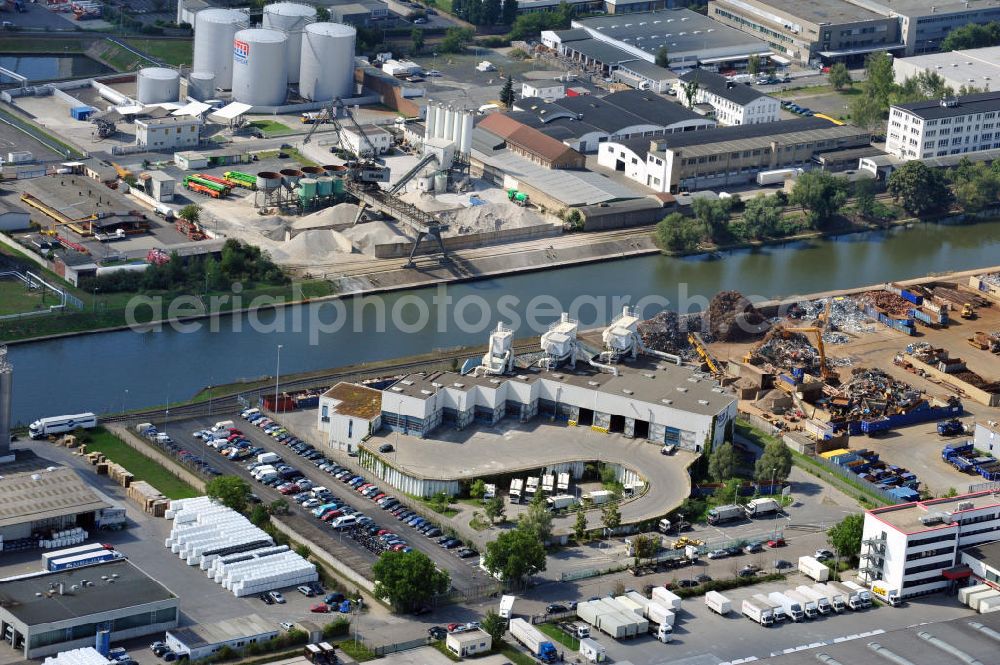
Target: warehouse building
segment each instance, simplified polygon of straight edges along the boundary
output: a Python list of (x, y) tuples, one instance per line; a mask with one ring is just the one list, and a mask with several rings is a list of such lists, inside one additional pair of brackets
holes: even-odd
[(713, 0), (709, 3), (708, 16), (722, 24), (738, 29), (764, 40), (778, 57), (774, 59), (785, 64), (789, 61), (801, 64), (842, 61), (854, 65), (861, 64), (868, 53), (881, 50), (902, 50), (903, 46), (900, 37), (899, 20), (867, 8), (868, 3), (855, 3), (848, 0), (824, 0), (820, 2), (799, 2), (795, 0)]
[(573, 20), (570, 30), (543, 33), (542, 42), (587, 69), (609, 76), (624, 63), (637, 60), (653, 63), (661, 48), (667, 48), (670, 68), (705, 67), (744, 67), (751, 54), (766, 57), (773, 52), (764, 41), (687, 9), (669, 9), (665, 10), (619, 16), (615, 15)]
[(981, 90), (990, 91), (1000, 91), (1000, 46), (955, 51), (940, 53), (932, 53), (905, 58), (896, 58), (893, 62), (895, 80), (900, 83), (909, 78), (914, 78), (921, 74), (933, 73), (943, 78), (945, 84), (957, 93), (963, 86), (973, 86)]
[(170, 117), (147, 119), (137, 119), (135, 123), (136, 129), (136, 144), (151, 150), (173, 150), (179, 148), (198, 146), (199, 141), (199, 134), (202, 121), (198, 118), (186, 116)]
[(897, 589), (903, 599), (946, 590), (956, 583), (964, 585), (972, 573), (968, 565), (962, 565), (961, 550), (995, 541), (1000, 537), (1000, 495), (991, 491), (983, 491), (955, 497), (914, 502), (870, 510), (865, 515), (858, 577), (866, 584), (876, 581), (891, 589)]
[(800, 118), (769, 123), (712, 129), (701, 132), (673, 135), (660, 139), (635, 139), (604, 144), (598, 154), (598, 165), (617, 171), (655, 191), (675, 193), (681, 190), (717, 189), (752, 182), (760, 171), (794, 167), (811, 169), (818, 154), (870, 145), (870, 133), (852, 126), (840, 126), (820, 118)]
[(371, 156), (373, 148), (376, 156), (384, 154), (392, 147), (392, 135), (386, 130), (375, 125), (362, 125), (357, 129), (350, 127), (345, 127), (341, 133), (345, 143), (344, 148), (353, 154)]
[(178, 619), (178, 600), (174, 594), (125, 559), (87, 567), (0, 580), (0, 629), (6, 643), (25, 658), (34, 659), (75, 648), (93, 645), (98, 630), (110, 630), (110, 640), (115, 642), (158, 633), (176, 627)]
[(887, 129), (886, 152), (905, 160), (918, 159), (974, 152), (1000, 148), (1000, 129), (997, 125), (997, 117), (1000, 112), (1000, 91), (936, 100), (923, 101), (891, 106)]
[(187, 656), (189, 660), (196, 661), (210, 657), (226, 646), (238, 652), (252, 644), (262, 643), (274, 638), (279, 634), (276, 624), (272, 621), (268, 621), (256, 614), (247, 615), (213, 623), (203, 623), (167, 630), (164, 641), (173, 652)]
[(971, 573), (970, 579), (971, 583), (980, 584), (984, 583), (1000, 589), (1000, 539), (968, 548), (962, 551), (960, 563), (968, 567)]
[(729, 126), (777, 122), (780, 116), (780, 102), (776, 99), (760, 92), (750, 86), (728, 80), (724, 77), (709, 71), (699, 70), (692, 70), (681, 75), (675, 88), (679, 97), (683, 95), (681, 88), (683, 84), (693, 81), (697, 82), (697, 89), (692, 102), (696, 104), (707, 103), (713, 108), (716, 121), (720, 124)]
[(533, 128), (581, 153), (596, 152), (601, 143), (638, 137), (654, 137), (715, 127), (716, 122), (649, 91), (620, 91), (601, 98), (590, 96), (567, 97), (551, 102), (535, 98), (521, 100), (515, 104), (515, 111), (506, 115), (520, 123)]
[(583, 169), (585, 165), (585, 157), (574, 149), (538, 130), (523, 123), (511, 116), (501, 113), (494, 113), (485, 117), (475, 128), (474, 143), (478, 132), (481, 140), (490, 143), (491, 139), (500, 141), (508, 151), (547, 169)]
[(334, 448), (351, 452), (355, 451), (360, 442), (380, 427), (381, 402), (382, 392), (361, 385), (340, 382), (320, 396), (317, 429), (328, 434), (327, 444)]

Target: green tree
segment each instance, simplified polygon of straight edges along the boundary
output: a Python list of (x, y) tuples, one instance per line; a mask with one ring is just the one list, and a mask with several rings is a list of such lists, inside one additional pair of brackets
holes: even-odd
[(923, 71), (912, 77), (906, 77), (901, 84), (896, 85), (891, 96), (892, 103), (899, 104), (953, 96), (955, 91), (947, 85), (945, 79), (935, 71)]
[(419, 53), (424, 49), (425, 41), (423, 28), (415, 27), (411, 31), (410, 36), (413, 53)]
[(500, 534), (497, 539), (487, 544), (483, 565), (492, 575), (498, 575), (505, 583), (519, 584), (531, 575), (546, 569), (546, 554), (542, 541), (530, 530), (519, 527)]
[(729, 238), (729, 224), (732, 199), (721, 199), (713, 200), (706, 198), (696, 198), (692, 204), (692, 209), (696, 219), (703, 224), (710, 237), (718, 243)]
[(450, 586), (450, 576), (446, 572), (439, 570), (428, 556), (418, 549), (407, 553), (391, 551), (382, 553), (371, 569), (376, 583), (374, 591), (377, 596), (387, 600), (396, 612), (407, 612), (416, 610), (428, 604), (435, 596), (445, 593)]
[(182, 207), (178, 214), (178, 216), (193, 224), (199, 223), (200, 219), (200, 206), (193, 204), (189, 204)]
[(870, 218), (874, 215), (876, 203), (875, 194), (875, 184), (871, 179), (865, 178), (861, 178), (854, 183), (854, 191), (855, 205), (858, 212), (863, 218)]
[(807, 216), (812, 226), (823, 226), (831, 221), (843, 205), (847, 198), (844, 180), (825, 171), (812, 170), (804, 173), (797, 178), (791, 194), (790, 201), (794, 204), (802, 206), (807, 212)]
[(316, 6), (316, 22), (330, 22), (330, 13), (328, 9), (324, 7)]
[(506, 630), (506, 621), (497, 614), (494, 610), (489, 609), (480, 622), (482, 630), (491, 636), (493, 643), (499, 645)]
[(587, 523), (586, 510), (582, 504), (577, 504), (575, 511), (574, 533), (574, 537), (579, 544), (586, 538), (587, 530)]
[(484, 512), (490, 520), (492, 524), (499, 520), (503, 521), (505, 514), (505, 505), (502, 497), (496, 496), (484, 502)]
[(261, 504), (256, 504), (252, 509), (249, 518), (254, 525), (258, 527), (262, 527), (270, 521), (270, 515), (266, 507)]
[(664, 68), (669, 68), (669, 52), (666, 46), (662, 46), (656, 51), (654, 63), (658, 66)]
[(242, 479), (236, 476), (217, 476), (206, 484), (205, 489), (208, 496), (219, 501), (224, 505), (238, 512), (243, 512), (246, 508), (251, 490), (250, 486)]
[(850, 111), (851, 121), (857, 126), (870, 132), (875, 135), (881, 135), (884, 126), (883, 119), (885, 110), (874, 97), (868, 95), (863, 93), (855, 97), (850, 103)]
[(857, 513), (845, 516), (842, 520), (828, 530), (827, 535), (828, 542), (841, 555), (849, 558), (853, 561), (857, 561), (860, 555), (864, 521), (864, 514)]
[(650, 559), (657, 554), (659, 547), (659, 539), (643, 534), (633, 537), (633, 544), (636, 559)]
[(776, 481), (784, 481), (789, 475), (792, 465), (792, 456), (790, 451), (783, 441), (776, 439), (767, 442), (762, 455), (758, 459), (755, 466), (755, 480), (759, 483), (765, 483), (770, 482), (772, 478)]
[(888, 190), (895, 200), (900, 201), (905, 209), (912, 214), (920, 216), (947, 206), (950, 200), (950, 193), (942, 175), (919, 160), (911, 160), (893, 172), (888, 180)]
[(681, 84), (681, 90), (688, 108), (693, 108), (700, 88), (700, 85), (696, 77), (693, 78)]
[(660, 247), (675, 251), (690, 251), (696, 247), (704, 235), (704, 227), (695, 220), (691, 219), (680, 213), (672, 213), (658, 223), (654, 235), (656, 240)]
[(895, 88), (893, 64), (893, 59), (886, 51), (878, 51), (870, 54), (866, 59), (865, 66), (866, 78), (863, 88), (863, 93), (870, 95), (877, 101), (879, 108), (884, 111), (888, 109), (890, 98)]
[(499, 95), (499, 99), (504, 106), (508, 109), (512, 108), (515, 100), (515, 93), (514, 93), (512, 77), (508, 76), (505, 80)]
[(968, 213), (978, 213), (985, 209), (996, 205), (1000, 191), (1000, 179), (986, 163), (979, 162), (969, 167), (964, 175), (955, 179), (954, 194), (957, 203), (961, 206), (962, 210)]
[(621, 524), (622, 519), (618, 503), (618, 501), (612, 501), (604, 506), (602, 509), (602, 523), (604, 528), (612, 532), (618, 528)]
[(747, 71), (750, 75), (754, 76), (758, 75), (761, 71), (761, 60), (759, 55), (755, 54), (751, 54), (748, 60), (747, 67)]
[(446, 33), (439, 46), (439, 51), (443, 53), (457, 53), (461, 52), (472, 38), (474, 34), (470, 29), (464, 28), (449, 28)]
[(500, 20), (502, 9), (501, 4), (501, 0), (483, 0), (480, 16), (480, 25), (490, 26), (495, 24)]
[(486, 492), (485, 481), (482, 479), (477, 479), (470, 485), (469, 492), (470, 497), (476, 499), (482, 499)]
[(845, 88), (849, 87), (853, 84), (853, 80), (847, 66), (842, 62), (838, 62), (831, 66), (828, 76), (829, 83), (832, 85), (834, 89), (839, 91)]
[(970, 23), (950, 30), (939, 46), (942, 51), (949, 51), (980, 48), (994, 46), (1000, 44), (1000, 22), (991, 22), (985, 25)]
[(501, 22), (505, 25), (513, 25), (517, 17), (518, 9), (518, 4), (517, 0), (505, 0), (503, 3), (501, 18)]
[(738, 461), (735, 450), (731, 443), (726, 442), (712, 451), (709, 462), (709, 474), (714, 481), (721, 482), (730, 479), (735, 475)]
[(268, 505), (268, 512), (272, 515), (287, 515), (290, 511), (288, 502), (283, 499), (279, 499)]
[(764, 195), (760, 193), (745, 204), (742, 219), (750, 237), (759, 240), (774, 236), (782, 219), (783, 206), (777, 197)]
[(526, 512), (520, 516), (518, 528), (529, 531), (543, 543), (547, 542), (551, 536), (553, 516), (548, 507), (543, 492), (537, 491), (534, 496)]

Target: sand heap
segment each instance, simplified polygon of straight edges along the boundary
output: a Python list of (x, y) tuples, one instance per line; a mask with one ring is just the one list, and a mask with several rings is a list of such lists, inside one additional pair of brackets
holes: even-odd
[(358, 206), (353, 203), (343, 203), (319, 210), (296, 220), (292, 224), (292, 229), (299, 230), (325, 228), (331, 228), (353, 223), (357, 214)]
[(338, 254), (350, 254), (354, 250), (351, 241), (342, 234), (332, 230), (308, 230), (300, 233), (287, 242), (271, 243), (268, 249), (274, 261), (281, 264), (305, 264), (329, 261), (332, 256)]
[(439, 217), (450, 224), (450, 229), (447, 235), (463, 235), (476, 233), (489, 232), (538, 225), (546, 223), (540, 215), (528, 209), (510, 205), (483, 204), (454, 211), (442, 212)]
[(374, 254), (374, 246), (380, 244), (388, 244), (408, 242), (412, 240), (403, 234), (398, 227), (384, 221), (371, 221), (361, 223), (343, 231), (343, 235), (362, 253)]
[(260, 215), (246, 218), (245, 228), (250, 231), (258, 233), (267, 238), (280, 241), (284, 240), (289, 221), (285, 218), (280, 216), (258, 216)]

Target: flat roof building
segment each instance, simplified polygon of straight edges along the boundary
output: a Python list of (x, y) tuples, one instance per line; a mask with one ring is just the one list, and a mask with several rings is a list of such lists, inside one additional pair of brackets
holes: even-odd
[(446, 648), (452, 653), (460, 658), (471, 657), (481, 653), (485, 653), (490, 651), (492, 647), (492, 637), (487, 633), (481, 629), (478, 629), (470, 631), (449, 633), (446, 638)]
[(900, 36), (899, 19), (879, 13), (848, 0), (824, 0), (820, 2), (800, 2), (796, 0), (713, 0), (709, 3), (708, 16), (716, 21), (764, 40), (780, 58), (801, 64), (841, 61), (860, 65), (868, 53), (880, 50), (901, 50), (903, 46)]
[(905, 160), (920, 159), (948, 155), (962, 154), (1000, 148), (1000, 127), (997, 123), (1000, 110), (1000, 90), (939, 100), (932, 100), (894, 105), (890, 109), (887, 129), (886, 152)]
[(0, 580), (0, 628), (7, 642), (26, 658), (34, 659), (79, 647), (93, 645), (97, 631), (110, 628), (112, 642), (154, 634), (176, 627), (178, 619), (178, 601), (175, 595), (127, 560), (118, 560), (88, 567), (41, 573)]
[(923, 73), (933, 73), (943, 78), (945, 83), (957, 94), (963, 86), (973, 86), (981, 90), (992, 91), (1000, 91), (1000, 46), (984, 48), (933, 53), (905, 58), (897, 58), (892, 61), (896, 80), (899, 84), (907, 78), (913, 78)]
[(801, 118), (768, 123), (710, 129), (702, 132), (677, 134), (655, 139), (638, 138), (621, 142), (607, 142), (598, 152), (598, 165), (617, 171), (657, 192), (676, 193), (681, 190), (715, 189), (752, 182), (760, 171), (794, 167), (809, 168), (813, 166), (816, 154), (870, 145), (870, 134), (864, 130), (846, 125), (841, 126), (820, 118)]
[(331, 447), (353, 452), (361, 441), (380, 427), (381, 402), (382, 392), (362, 385), (340, 382), (320, 396), (317, 429), (330, 435), (327, 442)]
[(680, 76), (676, 88), (678, 97), (683, 96), (683, 84), (693, 81), (698, 82), (693, 104), (706, 103), (712, 107), (715, 119), (722, 125), (743, 125), (776, 122), (780, 116), (780, 101), (762, 93), (750, 86), (732, 81), (712, 72), (698, 69), (687, 72)]
[(145, 119), (139, 119), (135, 120), (136, 132), (136, 144), (152, 150), (168, 150), (196, 146), (199, 142), (199, 134), (202, 123), (200, 118), (188, 116), (170, 116), (161, 118)]
[(210, 623), (194, 624), (180, 628), (171, 629), (166, 632), (165, 642), (172, 651), (185, 655), (192, 661), (204, 659), (216, 653), (225, 646), (238, 652), (251, 644), (266, 642), (279, 634), (278, 628), (273, 621), (268, 621), (256, 614)]

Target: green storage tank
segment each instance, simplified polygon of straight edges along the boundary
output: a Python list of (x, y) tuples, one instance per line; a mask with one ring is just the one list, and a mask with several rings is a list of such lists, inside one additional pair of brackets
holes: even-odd
[(326, 176), (322, 176), (317, 178), (316, 177), (317, 187), (317, 194), (322, 197), (330, 196), (333, 192), (333, 178)]
[(343, 178), (334, 178), (332, 181), (332, 188), (333, 194), (337, 195), (341, 195), (345, 194), (345, 182)]
[(301, 178), (298, 183), (299, 188), (298, 193), (299, 197), (302, 202), (307, 202), (315, 198), (317, 191), (317, 181), (313, 178)]

